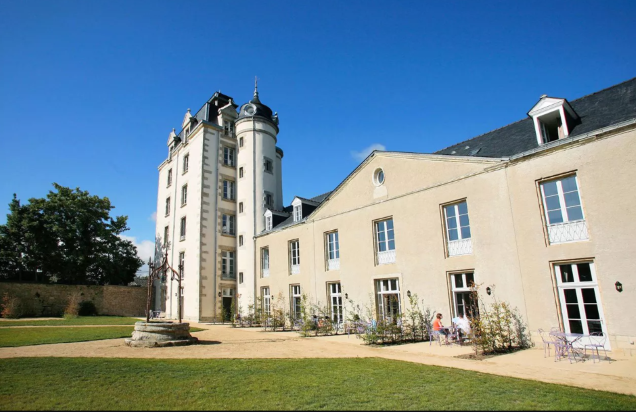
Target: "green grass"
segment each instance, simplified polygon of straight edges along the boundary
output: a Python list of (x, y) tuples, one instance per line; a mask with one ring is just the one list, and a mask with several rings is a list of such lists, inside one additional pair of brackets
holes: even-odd
[(66, 328), (62, 327), (48, 328), (35, 327), (15, 328), (0, 328), (0, 347), (10, 347), (34, 345), (44, 344), (78, 342), (128, 337), (132, 336), (133, 326), (113, 326), (111, 327), (98, 327)]
[(86, 325), (133, 325), (141, 319), (129, 317), (107, 316), (83, 316), (72, 319), (61, 318), (53, 320), (6, 320), (0, 321), (0, 327), (13, 326), (63, 326)]
[(0, 359), (0, 409), (5, 410), (325, 410), (596, 410), (636, 410), (636, 397), (485, 374), (469, 371), (374, 358), (336, 359), (169, 359), (37, 358)]

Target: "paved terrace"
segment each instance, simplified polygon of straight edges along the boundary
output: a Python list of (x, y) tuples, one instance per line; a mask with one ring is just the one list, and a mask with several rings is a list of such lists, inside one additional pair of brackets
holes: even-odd
[(471, 347), (431, 345), (427, 342), (379, 347), (369, 347), (353, 335), (302, 338), (297, 332), (263, 332), (261, 328), (233, 328), (228, 325), (190, 324), (194, 327), (208, 328), (203, 331), (192, 333), (201, 340), (199, 345), (159, 348), (132, 348), (125, 345), (123, 339), (119, 339), (74, 343), (54, 344), (9, 348), (0, 348), (0, 358), (23, 357), (92, 357), (197, 359), (212, 358), (330, 358), (377, 357), (423, 364), (463, 369), (492, 374), (607, 391), (636, 395), (636, 359), (631, 352), (609, 353), (613, 360), (610, 364), (606, 361), (594, 363), (590, 360), (571, 364), (567, 359), (555, 362), (553, 357), (544, 358), (543, 346), (533, 349), (494, 357), (479, 361), (456, 358), (457, 355), (471, 353)]

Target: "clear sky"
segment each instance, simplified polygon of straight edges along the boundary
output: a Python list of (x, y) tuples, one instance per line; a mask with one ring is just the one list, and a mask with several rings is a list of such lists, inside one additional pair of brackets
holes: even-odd
[(0, 166), (0, 223), (4, 223), (13, 192), (24, 202), (32, 197), (45, 197), (54, 182), (109, 197), (115, 206), (113, 214), (129, 216), (129, 235), (140, 247), (140, 253), (146, 261), (154, 239), (158, 165), (167, 157), (167, 137), (173, 127), (178, 129), (188, 107), (195, 111), (218, 89), (241, 105), (252, 97), (254, 76), (258, 76), (261, 101), (279, 113), (280, 122), (279, 146), (283, 149), (283, 192), (286, 205), (297, 195), (312, 197), (334, 189), (374, 147), (393, 151), (432, 152), (523, 118), (542, 94), (573, 100), (636, 76), (636, 1), (533, 1), (529, 2), (417, 1), (140, 1), (0, 0), (0, 122), (4, 135), (4, 156)]

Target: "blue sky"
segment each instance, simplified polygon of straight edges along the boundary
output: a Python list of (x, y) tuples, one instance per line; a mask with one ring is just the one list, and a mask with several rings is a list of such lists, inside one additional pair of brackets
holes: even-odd
[(219, 1), (53, 1), (0, 1), (0, 124), (4, 132), (4, 158), (0, 165), (0, 223), (4, 223), (13, 192), (22, 200), (45, 196), (54, 182), (109, 197), (116, 207), (113, 214), (129, 216), (130, 236), (139, 245), (142, 256), (154, 238), (155, 226), (152, 216), (156, 208), (157, 167), (167, 156), (166, 138), (173, 127), (178, 129), (187, 107), (195, 111), (218, 89), (242, 104), (252, 97), (254, 75), (259, 77), (260, 99), (280, 115), (279, 146), (283, 148), (283, 192), (286, 205), (297, 195), (309, 197), (334, 189), (373, 147), (394, 151), (432, 152), (523, 118), (542, 93), (571, 100), (636, 77), (635, 1), (518, 2), (332, 1), (223, 2)]

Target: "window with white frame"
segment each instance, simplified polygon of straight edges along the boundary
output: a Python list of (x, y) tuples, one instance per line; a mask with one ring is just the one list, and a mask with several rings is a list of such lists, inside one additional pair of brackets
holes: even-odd
[(178, 269), (180, 270), (181, 279), (184, 279), (185, 273), (185, 252), (180, 252), (179, 255), (179, 265)]
[(223, 198), (227, 200), (234, 200), (235, 198), (235, 182), (227, 180), (223, 180)]
[(472, 245), (470, 225), (466, 200), (461, 202), (445, 206), (443, 207), (444, 213), (448, 252), (449, 256), (463, 255), (472, 253)]
[(261, 277), (268, 277), (270, 273), (269, 258), (269, 249), (270, 248), (266, 247), (261, 249)]
[(182, 186), (181, 195), (181, 205), (183, 206), (187, 204), (187, 184)]
[(222, 253), (222, 278), (229, 279), (235, 279), (235, 274), (234, 269), (235, 259), (234, 252), (230, 251), (225, 251), (225, 249)]
[(223, 162), (225, 166), (235, 167), (235, 149), (230, 147), (224, 147), (223, 150)]
[(338, 282), (334, 283), (328, 283), (329, 298), (330, 306), (330, 313), (332, 321), (337, 324), (341, 324), (343, 321), (343, 305), (341, 289), (341, 284)]
[(290, 285), (291, 293), (291, 297), (290, 301), (291, 303), (292, 317), (295, 319), (300, 319), (301, 316), (302, 306), (301, 304), (302, 302), (301, 290), (300, 285)]
[(228, 235), (235, 235), (235, 217), (234, 215), (222, 214), (222, 233)]
[(170, 215), (171, 205), (170, 197), (168, 197), (166, 198), (165, 207), (165, 216), (169, 216)]
[(293, 240), (289, 242), (290, 270), (292, 275), (300, 273), (300, 257), (299, 244), (299, 240)]
[(326, 250), (327, 266), (327, 270), (336, 270), (340, 269), (339, 256), (339, 246), (338, 231), (333, 231), (325, 234), (326, 242)]
[(184, 174), (188, 172), (189, 166), (189, 154), (185, 154), (183, 158), (183, 172)]
[(554, 266), (560, 305), (565, 332), (589, 335), (594, 332), (600, 333), (607, 337), (607, 332), (600, 296), (594, 262), (583, 262), (556, 264)]
[(272, 216), (270, 215), (266, 215), (265, 218), (265, 230), (272, 230)]
[(264, 171), (271, 174), (272, 172), (273, 174), (273, 163), (271, 159), (265, 157), (264, 160)]
[(180, 240), (184, 240), (186, 235), (186, 218), (185, 216), (181, 218), (180, 225)]
[(293, 206), (293, 221), (296, 222), (302, 220), (302, 205), (297, 205)]
[(401, 312), (400, 292), (398, 279), (394, 278), (395, 279), (388, 279), (376, 280), (377, 307), (379, 316), (380, 319), (384, 319), (388, 321), (396, 321), (398, 316)]
[(472, 292), (474, 287), (474, 273), (470, 272), (465, 273), (456, 273), (450, 274), (450, 280), (451, 292), (453, 303), (453, 318), (462, 315), (472, 318), (478, 315), (477, 301), (473, 301), (473, 296)]
[(587, 240), (589, 237), (586, 223), (583, 212), (576, 174), (565, 177), (540, 183), (541, 194), (543, 199), (544, 212), (549, 241), (552, 244)]
[(396, 257), (394, 233), (393, 219), (391, 218), (386, 220), (376, 221), (374, 225), (375, 230), (375, 243), (377, 255), (377, 264), (387, 264), (396, 262)]
[(172, 169), (170, 169), (168, 170), (167, 179), (167, 187), (171, 186), (172, 182)]
[(268, 318), (271, 314), (271, 298), (270, 291), (269, 287), (262, 287), (261, 290), (262, 309), (263, 313)]

